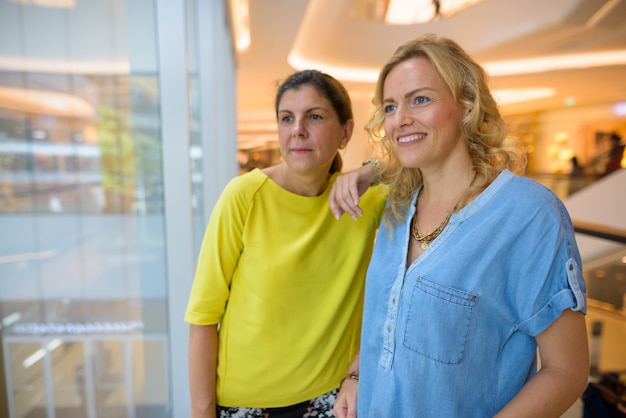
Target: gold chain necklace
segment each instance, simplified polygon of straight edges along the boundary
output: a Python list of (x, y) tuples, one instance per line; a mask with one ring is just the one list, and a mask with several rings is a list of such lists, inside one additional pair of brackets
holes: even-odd
[(451, 212), (449, 212), (442, 222), (437, 226), (435, 230), (425, 236), (421, 235), (417, 222), (417, 201), (416, 203), (416, 211), (412, 219), (411, 228), (411, 234), (413, 238), (417, 241), (421, 243), (421, 246), (424, 250), (428, 248), (430, 242), (437, 238), (447, 225), (450, 219), (452, 214), (456, 209), (459, 202), (457, 203)]
[[(447, 215), (444, 219), (435, 229), (435, 230), (423, 237), (419, 231), (417, 220), (418, 210), (417, 210), (419, 198), (423, 189), (423, 186), (417, 197), (415, 205), (416, 206), (416, 210), (412, 219), (410, 232), (413, 238), (421, 244), (422, 249), (426, 250), (431, 242), (438, 237), (448, 224), (452, 214), (457, 208), (460, 202), (460, 198), (456, 203), (452, 210)], [(468, 189), (472, 186), (476, 178), (477, 172), (469, 185)]]

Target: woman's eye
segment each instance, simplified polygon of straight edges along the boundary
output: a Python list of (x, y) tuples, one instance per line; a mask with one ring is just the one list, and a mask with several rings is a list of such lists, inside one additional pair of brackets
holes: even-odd
[(429, 101), (430, 100), (428, 97), (424, 96), (417, 96), (413, 99), (413, 103), (416, 104), (423, 104)]
[(282, 116), (280, 120), (281, 123), (288, 123), (292, 121), (293, 119), (293, 117), (291, 116)]
[(394, 111), (396, 108), (396, 106), (394, 105), (387, 105), (386, 107), (385, 105), (383, 109), (385, 114), (387, 114)]
[(310, 119), (315, 120), (321, 120), (322, 118), (322, 116), (321, 115), (313, 114), (311, 116), (310, 114)]

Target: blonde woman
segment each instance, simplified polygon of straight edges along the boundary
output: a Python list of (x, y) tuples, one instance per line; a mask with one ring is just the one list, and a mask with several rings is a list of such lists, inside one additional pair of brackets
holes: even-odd
[[(337, 417), (377, 418), (382, 417), (559, 417), (581, 394), (588, 379), (588, 348), (585, 322), (586, 296), (579, 255), (570, 218), (560, 200), (548, 189), (522, 175), (525, 162), (518, 149), (506, 143), (506, 126), (491, 95), (484, 70), (454, 41), (429, 34), (401, 45), (380, 72), (374, 100), (377, 111), (367, 126), (372, 137), (384, 146), (383, 180), (390, 188), (387, 208), (367, 274), (360, 357), (354, 360), (348, 371), (359, 378), (344, 381), (334, 410)], [(344, 213), (359, 217), (358, 195), (374, 177), (374, 169), (367, 167), (339, 178), (331, 196), (331, 207), (338, 218)], [(542, 362), (538, 368), (537, 350)]]

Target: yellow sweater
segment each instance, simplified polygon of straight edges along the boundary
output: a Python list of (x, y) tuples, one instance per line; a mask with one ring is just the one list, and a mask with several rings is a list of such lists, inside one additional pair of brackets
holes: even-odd
[(360, 205), (365, 214), (356, 221), (346, 215), (336, 221), (328, 206), (328, 195), (335, 176), (324, 194), (316, 197), (305, 197), (288, 192), (277, 185), (260, 170), (255, 170), (230, 181), (215, 206), (204, 237), (194, 281), (184, 321), (198, 325), (220, 324), (217, 378), (217, 403), (222, 406), (253, 407), (284, 407), (316, 397), (337, 387), (339, 382), (358, 347), (365, 273), (371, 256), (376, 230), (380, 221), (387, 192), (385, 186), (373, 187), (363, 195)]

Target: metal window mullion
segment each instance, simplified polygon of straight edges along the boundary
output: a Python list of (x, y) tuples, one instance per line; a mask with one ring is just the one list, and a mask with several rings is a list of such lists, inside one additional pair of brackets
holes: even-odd
[(4, 370), (6, 382), (6, 388), (7, 392), (9, 416), (11, 417), (16, 416), (15, 405), (15, 390), (13, 386), (12, 367), (11, 351), (9, 349), (9, 342), (3, 336), (2, 341), (2, 345), (4, 364)]
[(157, 30), (157, 42), (159, 74), (165, 218), (169, 338), (168, 342), (170, 386), (173, 417), (190, 417), (189, 394), (187, 367), (188, 329), (182, 321), (194, 271), (193, 240), (192, 230), (193, 226), (192, 212), (191, 165), (189, 156), (190, 134), (187, 72), (185, 4), (185, 0), (156, 0)]
[(136, 418), (136, 409), (134, 393), (134, 367), (135, 365), (132, 356), (132, 340), (124, 337), (122, 340), (124, 356), (124, 365), (126, 386), (127, 406), (127, 418)]
[(95, 405), (95, 391), (96, 389), (93, 374), (93, 348), (92, 346), (94, 339), (90, 338), (86, 338), (82, 340), (84, 357), (84, 388), (82, 388), (85, 392), (85, 399), (88, 418), (97, 418), (97, 413)]
[(54, 338), (47, 338), (42, 341), (43, 345), (42, 347), (45, 353), (43, 359), (44, 381), (47, 415), (50, 418), (56, 418), (56, 409), (54, 391), (54, 385), (52, 361), (52, 351), (48, 348), (49, 344)]
[(238, 173), (238, 164), (236, 160), (237, 145), (235, 72), (232, 33), (228, 25), (226, 1), (197, 1), (198, 12), (196, 16), (198, 32), (198, 59), (200, 87), (199, 96), (201, 105), (200, 116), (202, 130), (201, 137), (203, 152), (203, 174), (204, 220), (207, 224), (214, 205), (227, 182)]

